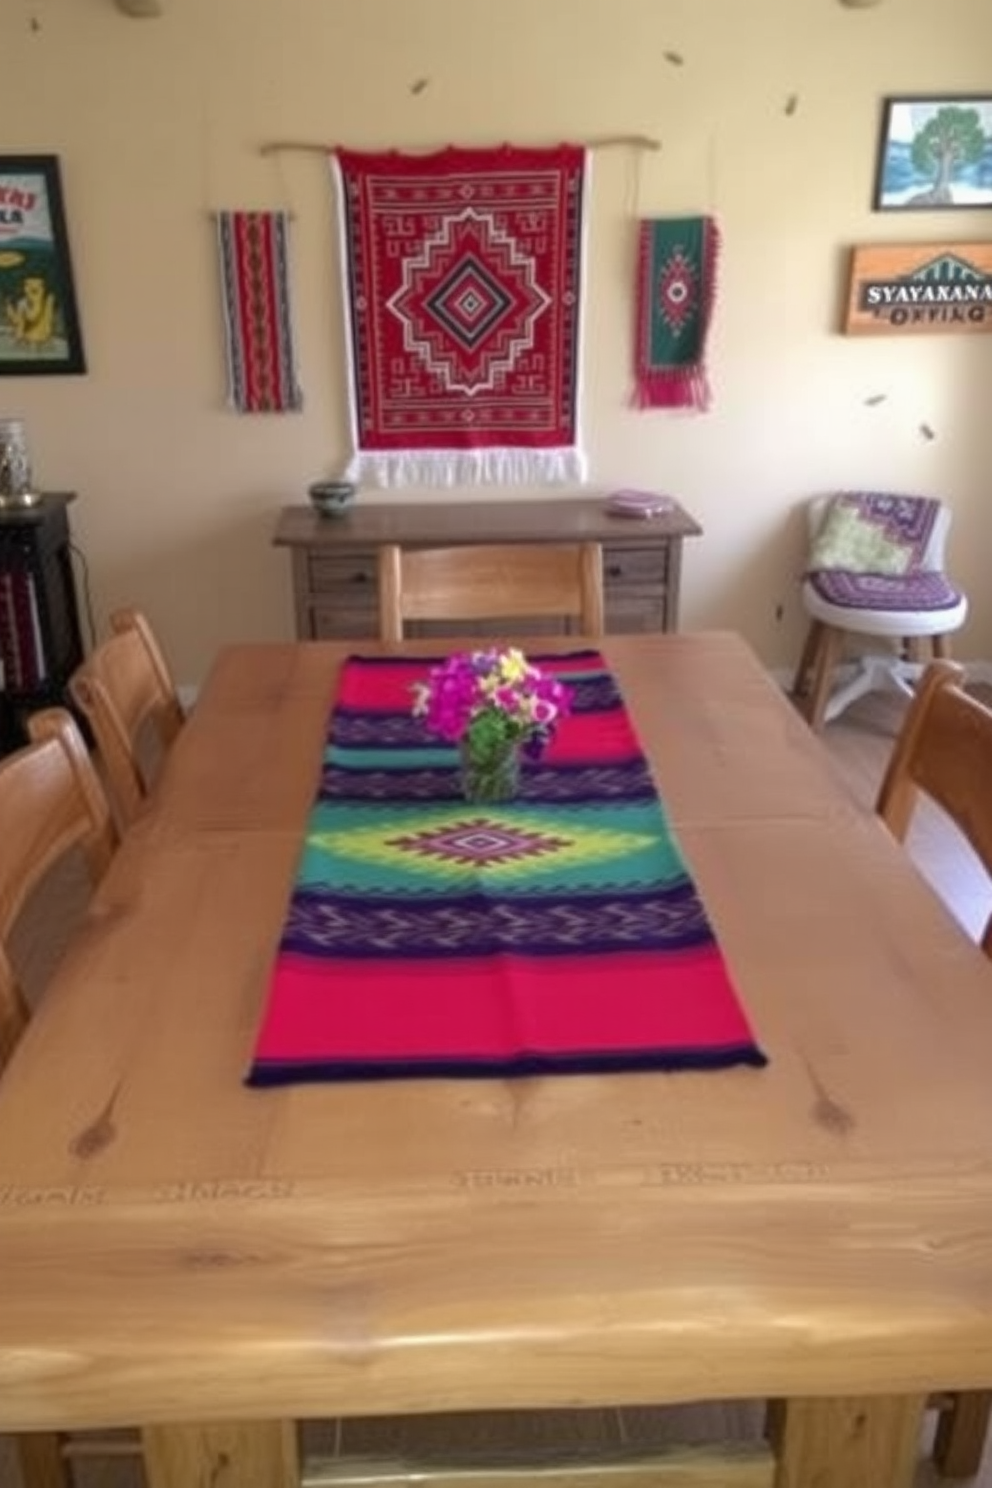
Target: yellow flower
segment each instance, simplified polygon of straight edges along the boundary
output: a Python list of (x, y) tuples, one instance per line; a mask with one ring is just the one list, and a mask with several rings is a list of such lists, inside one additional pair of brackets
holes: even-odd
[(500, 684), (505, 685), (511, 685), (524, 680), (528, 671), (528, 663), (523, 653), (518, 648), (510, 648), (501, 654), (500, 663)]

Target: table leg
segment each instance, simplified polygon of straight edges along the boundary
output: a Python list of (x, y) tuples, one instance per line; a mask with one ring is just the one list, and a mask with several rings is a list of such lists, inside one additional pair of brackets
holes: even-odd
[(777, 1457), (775, 1488), (910, 1488), (920, 1451), (920, 1434), (926, 1399), (925, 1395), (833, 1398), (799, 1398), (780, 1402), (770, 1418), (770, 1433)]
[(194, 1424), (143, 1427), (142, 1438), (148, 1488), (300, 1488), (300, 1469), (296, 1426), (291, 1421)]

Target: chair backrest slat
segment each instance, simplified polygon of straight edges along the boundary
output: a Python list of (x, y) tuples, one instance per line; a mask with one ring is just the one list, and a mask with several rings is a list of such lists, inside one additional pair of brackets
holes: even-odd
[(602, 551), (598, 542), (563, 544), (489, 544), (423, 549), (405, 549), (388, 544), (380, 548), (379, 569), (380, 636), (389, 642), (402, 639), (405, 621), (468, 621), (557, 617), (576, 619), (583, 634), (595, 637), (603, 633)]
[(75, 721), (65, 709), (46, 709), (31, 716), (28, 722), (30, 744), (0, 761), (0, 819), (3, 825), (3, 850), (0, 854), (0, 1071), (5, 1065), (27, 1021), (27, 1007), (10, 962), (7, 946), (10, 931), (31, 894), (54, 863), (77, 847), (83, 851), (93, 883), (100, 881), (118, 841), (107, 801)]
[(168, 751), (182, 727), (184, 716), (172, 678), (147, 619), (134, 609), (116, 610), (111, 618), (111, 635), (88, 656), (70, 680), (70, 693), (89, 723), (98, 748), (121, 825), (126, 827), (137, 817), (152, 785), (151, 775), (145, 765), (142, 746), (150, 729), (161, 752)]
[[(877, 801), (877, 812), (900, 840), (906, 837), (920, 790), (937, 803), (964, 835), (992, 877), (992, 711), (963, 690), (964, 669), (946, 660), (931, 663), (924, 673), (891, 756)], [(992, 956), (992, 916), (981, 940), (986, 953)]]

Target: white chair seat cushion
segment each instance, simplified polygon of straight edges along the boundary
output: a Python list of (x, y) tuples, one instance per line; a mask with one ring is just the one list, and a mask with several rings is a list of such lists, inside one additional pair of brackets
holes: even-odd
[[(843, 604), (825, 596), (836, 588), (837, 574), (811, 574), (804, 581), (802, 595), (805, 608), (812, 617), (830, 626), (863, 634), (898, 638), (947, 634), (960, 628), (967, 614), (967, 599), (952, 587), (942, 574), (929, 572), (899, 577), (876, 575), (843, 575), (848, 582), (835, 592), (844, 596)], [(896, 608), (901, 601), (907, 608)], [(862, 603), (854, 602), (862, 594)]]

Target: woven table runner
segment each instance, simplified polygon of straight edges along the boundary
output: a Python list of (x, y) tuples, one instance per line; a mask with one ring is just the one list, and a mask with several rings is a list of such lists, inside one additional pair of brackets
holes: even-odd
[(764, 1065), (702, 904), (679, 852), (617, 685), (596, 652), (534, 658), (573, 688), (572, 710), (542, 760), (524, 765), (519, 799), (484, 807), (461, 800), (455, 749), (432, 740), (410, 713), (410, 684), (426, 677), (432, 659), (348, 658), (331, 715), (318, 797), (312, 810), (247, 1083), (267, 1085), (309, 1080), (483, 1076)]

